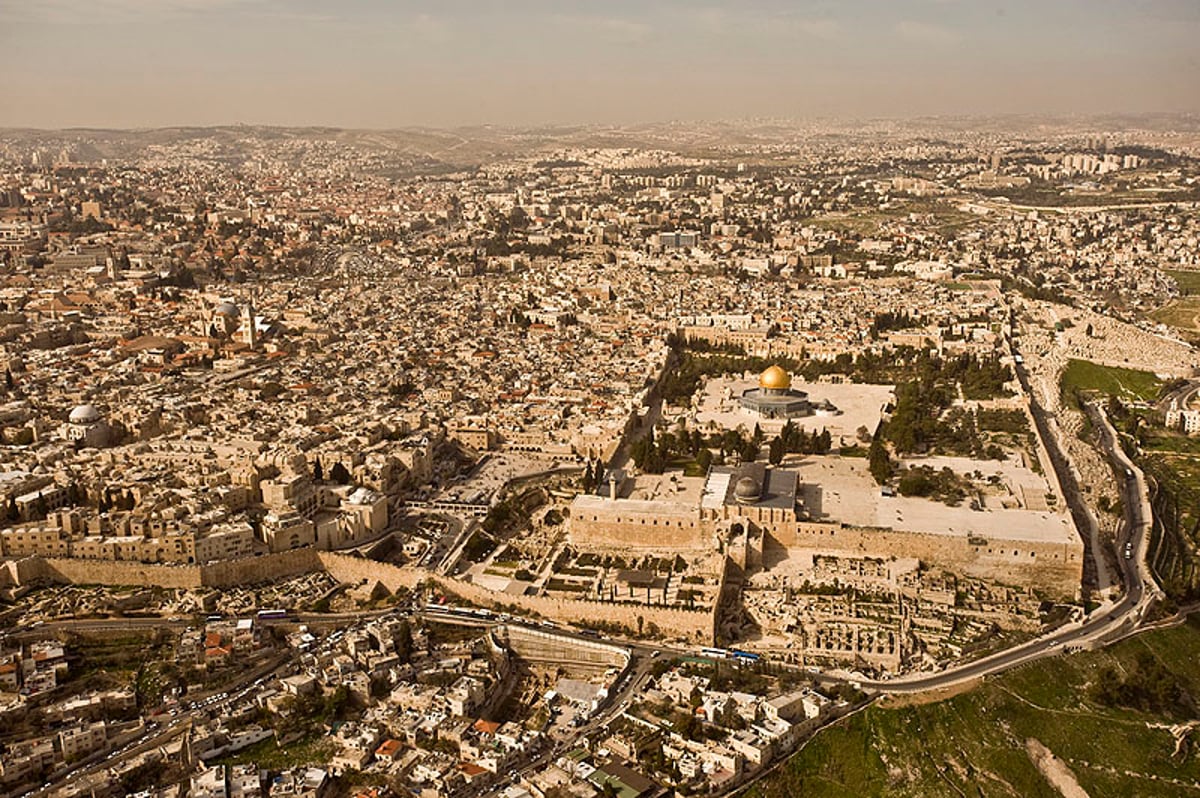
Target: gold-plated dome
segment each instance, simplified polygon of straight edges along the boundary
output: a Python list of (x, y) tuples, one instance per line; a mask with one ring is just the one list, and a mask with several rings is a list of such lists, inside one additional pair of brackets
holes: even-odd
[(783, 369), (777, 365), (772, 365), (761, 373), (759, 382), (760, 388), (765, 389), (785, 390), (790, 388), (791, 384), (791, 380), (789, 374)]

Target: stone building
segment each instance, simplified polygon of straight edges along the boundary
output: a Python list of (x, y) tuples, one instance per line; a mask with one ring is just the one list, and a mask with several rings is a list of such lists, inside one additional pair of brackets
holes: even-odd
[(740, 405), (750, 413), (764, 419), (785, 419), (805, 417), (816, 415), (835, 415), (839, 410), (826, 400), (818, 401), (811, 400), (806, 392), (791, 388), (791, 376), (778, 365), (772, 365), (761, 373), (758, 387), (745, 390), (739, 398)]
[(94, 405), (84, 404), (76, 407), (70, 412), (67, 422), (61, 429), (62, 436), (67, 440), (80, 446), (86, 447), (99, 448), (106, 446), (110, 442), (111, 429), (100, 412)]
[[(1041, 589), (1050, 595), (1073, 599), (1079, 590), (1083, 564), (1083, 544), (1066, 512), (997, 509), (957, 516), (953, 526), (939, 521), (937, 505), (927, 502), (929, 515), (904, 521), (897, 511), (920, 499), (881, 498), (872, 481), (855, 490), (855, 500), (863, 509), (855, 515), (866, 520), (850, 523), (827, 515), (820, 486), (802, 483), (799, 470), (747, 463), (710, 468), (697, 499), (669, 496), (653, 499), (623, 498), (615, 494), (578, 496), (571, 504), (569, 526), (572, 545), (585, 549), (676, 553), (721, 551), (745, 569), (761, 568), (763, 549), (770, 545), (801, 553), (838, 553), (919, 559), (922, 563), (972, 577)], [(702, 478), (677, 477), (681, 483)], [(809, 507), (805, 494), (818, 503)]]

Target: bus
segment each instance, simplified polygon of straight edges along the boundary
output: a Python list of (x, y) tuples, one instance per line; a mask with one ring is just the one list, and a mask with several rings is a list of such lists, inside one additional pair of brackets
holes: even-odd
[(756, 662), (760, 660), (761, 656), (754, 653), (735, 649), (730, 652), (732, 658), (739, 660), (750, 662)]
[(729, 657), (729, 651), (722, 648), (705, 647), (700, 649), (700, 653), (707, 656), (724, 659)]
[(285, 619), (289, 616), (289, 611), (285, 609), (262, 609), (257, 612), (257, 618), (260, 620), (274, 620)]

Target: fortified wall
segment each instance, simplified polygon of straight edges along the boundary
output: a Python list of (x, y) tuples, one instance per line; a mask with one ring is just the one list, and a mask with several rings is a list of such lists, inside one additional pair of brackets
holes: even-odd
[(698, 507), (685, 507), (673, 502), (644, 501), (608, 498), (599, 496), (579, 496), (571, 505), (570, 529), (572, 542), (580, 547), (608, 550), (623, 548), (651, 551), (674, 552), (693, 551), (711, 546), (712, 525), (705, 522)]
[(599, 622), (623, 627), (635, 633), (655, 625), (662, 634), (700, 643), (712, 641), (715, 608), (695, 610), (505, 594), (418, 568), (400, 567), (363, 558), (308, 548), (264, 556), (225, 561), (205, 565), (177, 566), (83, 559), (30, 557), (4, 562), (0, 570), (0, 586), (12, 586), (41, 582), (121, 586), (153, 586), (184, 589), (217, 588), (274, 580), (315, 571), (325, 571), (338, 581), (354, 585), (379, 583), (393, 592), (402, 587), (410, 589), (427, 580), (473, 604), (497, 608), (514, 608), (550, 619), (586, 625)]
[(1078, 538), (1071, 542), (1036, 541), (1012, 539), (994, 540), (962, 534), (940, 534), (877, 528), (845, 527), (836, 524), (803, 522), (796, 525), (794, 536), (777, 541), (787, 547), (833, 553), (848, 553), (860, 556), (917, 558), (927, 565), (943, 568), (958, 574), (1018, 587), (1034, 588), (1058, 598), (1073, 600), (1079, 592), (1083, 566), (1083, 545)]
[[(1075, 599), (1082, 579), (1083, 549), (1082, 541), (1040, 541), (1013, 539), (995, 540), (963, 534), (943, 534), (881, 528), (866, 528), (827, 523), (765, 519), (761, 528), (785, 548), (878, 557), (915, 557), (928, 565), (943, 568), (955, 573), (1009, 585), (1038, 589), (1059, 598)], [(611, 551), (622, 549), (662, 552), (695, 552), (715, 549), (714, 537), (720, 520), (756, 525), (752, 517), (723, 513), (730, 518), (701, 519), (698, 512), (694, 523), (684, 526), (674, 518), (660, 519), (623, 510), (618, 500), (607, 513), (598, 511), (583, 517), (573, 515), (570, 522), (572, 544), (584, 549)]]
[(392, 591), (400, 587), (411, 589), (421, 582), (427, 580), (434, 582), (442, 589), (472, 604), (501, 609), (514, 607), (550, 619), (586, 625), (596, 622), (619, 625), (633, 632), (655, 625), (664, 634), (698, 642), (710, 642), (713, 629), (713, 608), (692, 610), (625, 604), (562, 599), (540, 596), (509, 595), (421, 569), (401, 567), (335, 553), (316, 552), (324, 570), (340, 582), (353, 584), (377, 582)]
[(4, 562), (0, 574), (0, 586), (13, 586), (40, 581), (62, 584), (84, 584), (118, 586), (155, 586), (167, 588), (194, 589), (205, 587), (227, 588), (239, 585), (280, 579), (322, 569), (317, 552), (310, 548), (257, 557), (228, 560), (202, 565), (173, 565), (73, 558), (48, 558), (33, 556)]

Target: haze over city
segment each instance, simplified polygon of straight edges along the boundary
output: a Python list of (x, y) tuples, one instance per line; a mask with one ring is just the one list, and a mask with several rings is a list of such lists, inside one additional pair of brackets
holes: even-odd
[(1064, 798), (1174, 798), (1200, 792), (1200, 2), (1193, 0), (822, 0), (389, 2), (373, 0), (0, 0), (0, 795), (18, 798)]
[(794, 118), (1033, 113), (1063, 114), (1198, 110), (1200, 4), (1186, 0), (1071, 0), (987, 2), (960, 0), (849, 0), (845, 2), (553, 2), (547, 0), (415, 2), (280, 0), (0, 0), (0, 44), (6, 54), (0, 125), (43, 127), (132, 127), (245, 123), (381, 128), (428, 126), (612, 123), (744, 117)]

